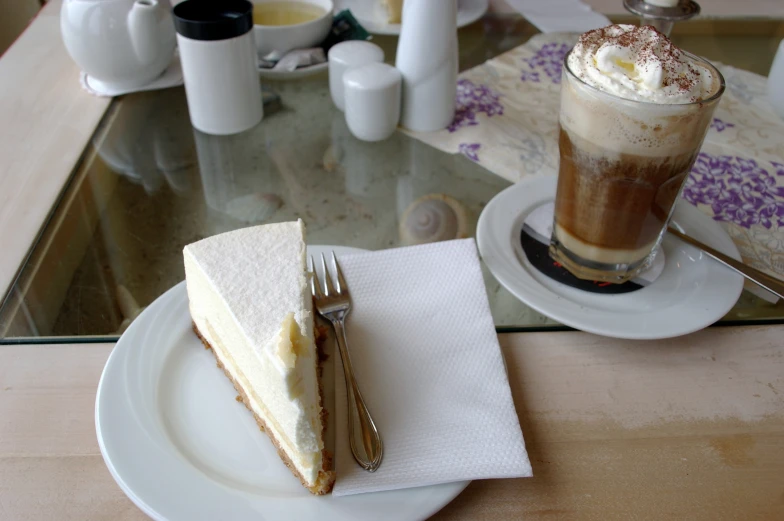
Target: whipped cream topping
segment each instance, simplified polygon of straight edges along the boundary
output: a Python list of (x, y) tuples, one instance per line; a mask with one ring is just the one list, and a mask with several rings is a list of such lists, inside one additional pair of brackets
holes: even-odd
[(718, 89), (718, 78), (707, 68), (688, 57), (665, 36), (650, 26), (612, 25), (584, 33), (568, 57), (567, 64), (572, 73), (588, 84), (605, 92), (630, 100), (664, 104), (679, 104), (696, 102), (712, 96)]

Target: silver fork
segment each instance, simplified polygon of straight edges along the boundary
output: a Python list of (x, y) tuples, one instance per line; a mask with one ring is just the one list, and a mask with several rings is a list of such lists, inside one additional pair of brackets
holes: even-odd
[[(337, 285), (334, 286), (322, 252), (321, 260), (325, 281), (323, 289), (315, 268), (315, 263), (311, 255), (311, 288), (317, 310), (320, 315), (330, 321), (335, 331), (344, 371), (348, 403), (348, 426), (351, 451), (358, 464), (367, 471), (374, 472), (380, 466), (383, 454), (383, 445), (380, 435), (363, 399), (358, 385), (355, 379), (348, 350), (345, 329), (345, 320), (351, 309), (351, 301), (349, 291), (343, 275), (333, 251), (332, 258), (337, 276)], [(364, 454), (359, 449), (356, 438), (360, 433)], [(358, 421), (360, 432), (355, 431)]]

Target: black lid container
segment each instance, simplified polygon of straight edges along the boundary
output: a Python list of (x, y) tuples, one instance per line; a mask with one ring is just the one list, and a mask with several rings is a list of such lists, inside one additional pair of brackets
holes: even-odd
[(253, 28), (253, 5), (248, 0), (186, 0), (174, 7), (173, 14), (190, 116), (193, 126), (204, 133), (220, 135), (234, 134), (250, 129), (260, 122), (263, 117), (262, 97), (258, 73), (258, 61)]

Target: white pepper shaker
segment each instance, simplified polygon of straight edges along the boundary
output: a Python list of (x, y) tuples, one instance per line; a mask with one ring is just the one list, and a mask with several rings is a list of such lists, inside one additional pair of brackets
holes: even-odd
[(351, 133), (359, 139), (366, 141), (380, 141), (389, 137), (395, 130), (398, 124), (400, 115), (401, 91), (402, 78), (400, 72), (390, 65), (382, 63), (372, 63), (347, 71), (343, 76), (343, 80), (346, 122)]
[(348, 70), (371, 63), (384, 63), (384, 52), (378, 45), (365, 41), (353, 40), (339, 43), (330, 48), (328, 55), (328, 60), (330, 91), (333, 102), (339, 110), (344, 111), (343, 76)]
[(263, 119), (262, 95), (258, 74), (256, 49), (253, 30), (252, 3), (246, 0), (224, 0), (217, 2), (206, 0), (186, 0), (174, 6), (173, 13), (190, 119), (194, 127), (207, 134), (224, 135), (240, 133), (253, 127)]

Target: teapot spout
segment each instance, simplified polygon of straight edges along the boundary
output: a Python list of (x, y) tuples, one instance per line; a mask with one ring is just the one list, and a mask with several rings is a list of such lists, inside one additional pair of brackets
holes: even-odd
[(140, 61), (144, 63), (149, 63), (155, 60), (164, 44), (161, 40), (161, 32), (159, 26), (166, 13), (164, 7), (156, 0), (136, 0), (129, 13), (127, 22), (134, 52)]

